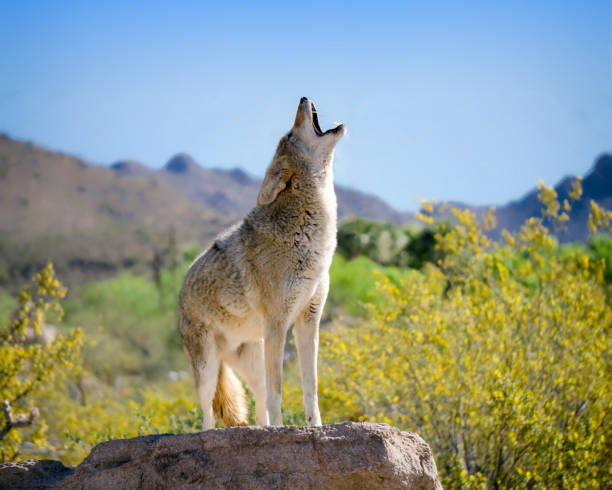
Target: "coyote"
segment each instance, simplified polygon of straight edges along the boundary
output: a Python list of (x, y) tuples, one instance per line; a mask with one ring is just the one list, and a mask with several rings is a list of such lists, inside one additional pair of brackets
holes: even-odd
[(329, 269), (336, 244), (337, 222), (337, 204), (333, 184), (332, 164), (335, 145), (347, 131), (342, 123), (324, 133), (320, 128), (314, 104), (304, 96), (300, 101), (293, 127), (280, 141), (273, 159), (267, 170), (257, 197), (257, 204), (240, 223), (218, 236), (212, 245), (193, 262), (185, 276), (179, 297), (179, 324), (185, 351), (190, 361), (203, 414), (203, 430), (214, 428), (215, 418), (225, 426), (247, 425), (247, 412), (244, 391), (233, 370), (244, 379), (256, 399), (255, 418), (258, 425), (282, 425), (281, 403), (282, 362), (287, 330), (293, 324), (302, 382), (306, 420), (309, 425), (321, 425), (317, 392), (317, 360), (319, 323), (329, 287)]

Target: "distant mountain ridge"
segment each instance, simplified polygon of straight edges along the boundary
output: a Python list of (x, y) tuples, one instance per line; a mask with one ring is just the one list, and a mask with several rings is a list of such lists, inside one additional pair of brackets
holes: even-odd
[[(162, 168), (156, 170), (130, 160), (122, 160), (109, 166), (118, 175), (136, 175), (153, 177), (161, 179), (168, 183), (189, 200), (226, 216), (240, 217), (248, 212), (255, 204), (258, 191), (262, 180), (252, 176), (240, 168), (226, 169), (201, 167), (189, 154), (179, 153), (170, 158)], [(336, 185), (339, 218), (350, 216), (361, 216), (367, 218), (399, 224), (414, 220), (412, 213), (399, 212), (378, 197), (338, 185)]]
[[(583, 241), (589, 236), (587, 225), (590, 209), (590, 201), (593, 200), (599, 205), (612, 210), (612, 154), (602, 154), (596, 160), (592, 167), (583, 178), (582, 182), (583, 194), (580, 200), (572, 204), (567, 230), (560, 234), (559, 238), (563, 241)], [(541, 217), (543, 206), (538, 199), (538, 189), (534, 188), (519, 199), (497, 207), (495, 213), (497, 220), (497, 227), (489, 233), (495, 238), (499, 237), (503, 228), (511, 232), (518, 231), (524, 222), (531, 217)], [(566, 198), (569, 202), (569, 194), (571, 190), (571, 182), (577, 177), (573, 176), (566, 176), (554, 186), (561, 204)], [(448, 203), (461, 208), (466, 208), (480, 214), (491, 206), (473, 206), (463, 203)], [(440, 209), (442, 207), (440, 203), (433, 214), (439, 218), (448, 217), (448, 213)]]

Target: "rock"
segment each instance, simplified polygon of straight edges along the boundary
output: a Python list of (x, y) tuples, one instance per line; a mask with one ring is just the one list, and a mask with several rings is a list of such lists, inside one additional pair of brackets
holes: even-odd
[[(0, 487), (19, 488), (119, 489), (128, 488), (173, 488), (177, 489), (216, 488), (246, 488), (251, 489), (292, 488), (382, 488), (441, 489), (434, 460), (428, 446), (418, 435), (381, 424), (361, 423), (344, 423), (319, 427), (236, 427), (182, 435), (153, 435), (124, 440), (114, 440), (99, 444), (79, 466), (73, 469), (64, 467), (58, 462), (32, 461), (21, 463), (24, 467), (17, 472), (13, 466), (0, 466)], [(50, 463), (56, 464), (57, 474), (50, 471)]]
[(4, 489), (17, 488), (47, 488), (61, 485), (62, 480), (73, 473), (72, 469), (64, 466), (61, 462), (52, 460), (28, 460), (19, 462), (0, 464), (0, 488)]

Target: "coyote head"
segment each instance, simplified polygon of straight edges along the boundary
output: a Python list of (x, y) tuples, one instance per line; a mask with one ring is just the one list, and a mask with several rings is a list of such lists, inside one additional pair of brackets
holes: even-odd
[(332, 164), (335, 145), (347, 131), (343, 123), (324, 132), (320, 128), (314, 103), (303, 96), (299, 104), (294, 124), (290, 131), (281, 138), (272, 162), (268, 168), (257, 199), (258, 205), (265, 206), (274, 202), (279, 194), (284, 191), (290, 191), (293, 186), (294, 191), (299, 191), (300, 186), (307, 186), (326, 174)]

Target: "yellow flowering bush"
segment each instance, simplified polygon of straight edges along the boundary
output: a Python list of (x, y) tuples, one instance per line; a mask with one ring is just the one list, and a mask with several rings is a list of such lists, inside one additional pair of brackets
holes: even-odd
[(0, 328), (0, 398), (3, 408), (0, 418), (0, 462), (19, 458), (23, 441), (29, 441), (39, 448), (51, 447), (45, 436), (47, 427), (45, 420), (48, 413), (34, 404), (42, 398), (42, 394), (53, 386), (57, 379), (78, 372), (80, 359), (81, 333), (79, 329), (73, 329), (65, 335), (58, 335), (51, 341), (40, 341), (41, 331), (45, 317), (54, 314), (57, 319), (61, 319), (63, 313), (59, 300), (65, 296), (67, 290), (57, 281), (51, 262), (34, 277), (33, 283), (23, 288), (18, 299), (18, 307), (9, 322)]
[(64, 402), (61, 395), (53, 402), (56, 418), (54, 425), (64, 438), (63, 448), (58, 455), (66, 464), (78, 464), (90, 451), (93, 446), (101, 442), (113, 439), (134, 437), (149, 434), (197, 432), (201, 430), (201, 412), (193, 393), (193, 382), (190, 377), (180, 381), (156, 383), (149, 386), (145, 389), (134, 390), (129, 388), (116, 393), (107, 387), (101, 385), (99, 393), (95, 394), (90, 391), (90, 397), (85, 404), (73, 404), (68, 411), (60, 409)]
[[(89, 452), (93, 445), (106, 440), (162, 432), (194, 432), (201, 429), (201, 415), (193, 391), (193, 380), (189, 377), (176, 380), (164, 379), (148, 380), (145, 384), (143, 376), (130, 377), (118, 370), (113, 384), (107, 384), (104, 379), (105, 372), (93, 373), (91, 359), (82, 359), (87, 352), (95, 352), (97, 339), (91, 335), (85, 336), (80, 329), (58, 325), (56, 330), (61, 333), (52, 338), (44, 338), (49, 322), (62, 320), (65, 312), (60, 302), (65, 299), (67, 291), (56, 278), (52, 264), (48, 263), (18, 295), (16, 309), (5, 325), (0, 328), (0, 443), (0, 462), (41, 457), (60, 459), (66, 464), (78, 464)], [(142, 300), (136, 303), (141, 317), (156, 317), (150, 310), (150, 301), (156, 302), (153, 287), (146, 291), (148, 303)], [(114, 308), (134, 309), (134, 303), (128, 301), (125, 306), (115, 299), (121, 294), (126, 294), (121, 286), (113, 299)], [(141, 299), (142, 290), (135, 286), (133, 295)], [(114, 281), (123, 287), (124, 278)], [(130, 279), (132, 285), (141, 285), (134, 279)], [(107, 360), (107, 366), (117, 364)], [(96, 331), (90, 324), (89, 332)], [(102, 296), (98, 288), (93, 291)], [(108, 342), (108, 337), (100, 339)]]
[[(369, 307), (369, 317), (356, 326), (340, 327), (321, 334), (319, 393), (321, 409), (326, 423), (346, 419), (384, 422), (421, 434), (432, 447), (444, 488), (603, 488), (612, 486), (612, 433), (612, 393), (610, 341), (612, 309), (603, 276), (605, 261), (595, 261), (579, 248), (563, 255), (542, 219), (530, 218), (515, 236), (505, 232), (501, 241), (492, 243), (483, 230), (495, 225), (492, 211), (479, 220), (468, 210), (450, 209), (457, 223), (436, 238), (442, 260), (402, 280), (398, 286), (379, 273), (377, 291), (381, 300)], [(547, 221), (563, 228), (570, 203), (559, 203), (554, 192), (542, 185), (539, 190)], [(286, 399), (294, 408), (300, 405), (299, 389), (292, 385), (285, 386)], [(606, 224), (602, 210), (592, 221), (596, 225)], [(575, 200), (580, 197), (580, 181), (573, 185)]]

